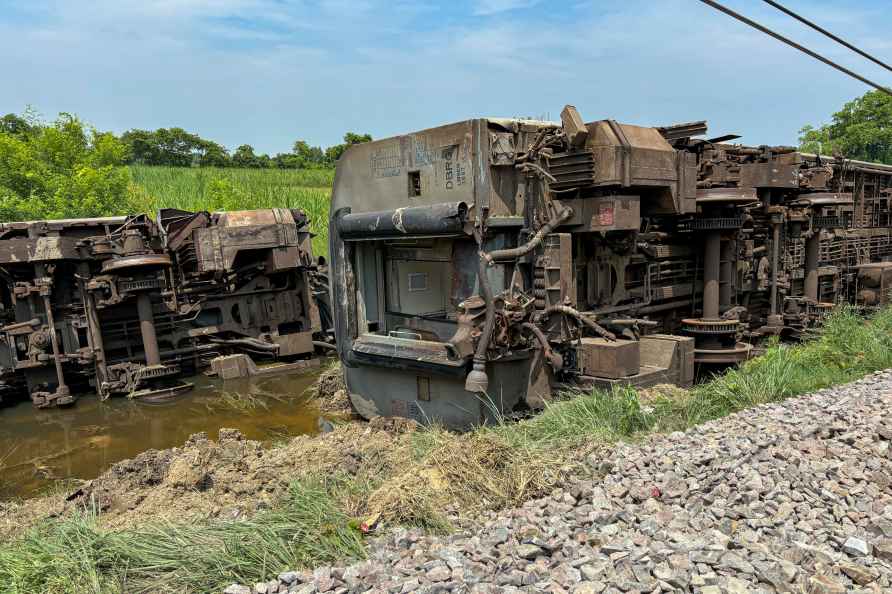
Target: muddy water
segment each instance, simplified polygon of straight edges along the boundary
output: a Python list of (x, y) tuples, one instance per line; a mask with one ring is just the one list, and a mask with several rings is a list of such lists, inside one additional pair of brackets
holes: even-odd
[(313, 433), (318, 430), (318, 412), (309, 401), (309, 388), (315, 380), (316, 374), (233, 380), (224, 383), (199, 376), (188, 380), (196, 385), (192, 391), (164, 404), (149, 404), (118, 397), (102, 402), (94, 395), (80, 397), (73, 407), (53, 410), (35, 410), (28, 401), (0, 409), (0, 498), (33, 496), (61, 479), (88, 479), (96, 477), (115, 462), (132, 457), (148, 449), (163, 449), (181, 445), (192, 434), (203, 431), (215, 439), (220, 428), (237, 428), (248, 438), (263, 441), (275, 441), (291, 435)]

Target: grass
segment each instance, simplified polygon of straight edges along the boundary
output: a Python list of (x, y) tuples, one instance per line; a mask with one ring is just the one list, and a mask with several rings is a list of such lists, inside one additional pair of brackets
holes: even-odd
[(267, 391), (256, 385), (250, 384), (246, 387), (236, 391), (220, 390), (213, 398), (206, 401), (205, 406), (208, 411), (213, 412), (219, 410), (232, 410), (245, 413), (261, 409), (268, 410), (272, 401), (284, 402), (285, 398), (283, 395)]
[(579, 394), (552, 404), (541, 414), (529, 420), (482, 430), (495, 432), (514, 444), (541, 445), (546, 446), (596, 438), (613, 441), (655, 431), (666, 432), (685, 429), (757, 405), (774, 402), (851, 381), (871, 372), (892, 367), (892, 309), (879, 312), (867, 322), (851, 308), (845, 307), (831, 315), (821, 333), (798, 345), (771, 344), (763, 355), (678, 395), (648, 397), (631, 388), (618, 388), (608, 393), (598, 392)]
[(0, 545), (0, 592), (139, 592), (150, 584), (161, 593), (218, 590), (232, 581), (249, 584), (262, 580), (285, 568), (310, 567), (364, 554), (356, 518), (370, 518), (385, 525), (414, 525), (433, 530), (449, 530), (446, 511), (451, 507), (472, 515), (483, 510), (505, 508), (545, 494), (580, 469), (588, 454), (615, 441), (635, 439), (657, 432), (681, 430), (756, 405), (774, 402), (859, 378), (875, 370), (892, 368), (892, 310), (882, 311), (867, 322), (847, 307), (830, 316), (822, 334), (798, 345), (770, 344), (766, 354), (688, 391), (660, 392), (618, 388), (612, 391), (576, 394), (550, 404), (541, 414), (524, 421), (480, 428), (462, 435), (434, 427), (386, 438), (352, 428), (364, 445), (381, 438), (381, 446), (362, 451), (363, 463), (353, 475), (344, 474), (338, 462), (344, 442), (321, 441), (313, 446), (315, 458), (330, 457), (334, 464), (325, 481), (299, 479), (279, 506), (249, 520), (192, 524), (154, 524), (142, 529), (116, 532), (99, 530), (94, 516), (81, 514), (46, 522), (17, 540)]
[(329, 488), (321, 481), (303, 481), (292, 484), (287, 498), (274, 510), (263, 512), (248, 520), (185, 524), (156, 523), (137, 530), (107, 531), (98, 528), (94, 510), (79, 513), (63, 520), (33, 527), (14, 547), (0, 547), (0, 591), (12, 594), (39, 592), (48, 594), (77, 593), (219, 592), (232, 582), (252, 583), (291, 568), (363, 555), (361, 535), (329, 496)]
[(301, 209), (309, 216), (311, 231), (317, 235), (313, 241), (314, 255), (328, 255), (327, 239), (328, 213), (334, 169), (252, 169), (230, 168), (195, 168), (131, 166), (130, 170), (137, 199), (149, 213), (162, 208), (175, 208), (194, 211), (242, 210), (280, 207)]

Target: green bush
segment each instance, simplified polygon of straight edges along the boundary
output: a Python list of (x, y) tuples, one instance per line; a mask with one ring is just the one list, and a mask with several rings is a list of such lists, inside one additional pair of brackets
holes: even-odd
[(127, 155), (127, 148), (112, 134), (99, 132), (89, 127), (72, 115), (62, 113), (57, 120), (48, 124), (34, 122), (25, 131), (0, 129), (0, 221), (70, 218), (124, 214), (135, 210), (136, 204), (130, 191), (130, 173), (123, 165)]

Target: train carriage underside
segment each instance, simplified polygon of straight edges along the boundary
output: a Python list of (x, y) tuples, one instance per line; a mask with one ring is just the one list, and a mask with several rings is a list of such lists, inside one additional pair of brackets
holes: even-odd
[(463, 428), (518, 411), (538, 408), (563, 386), (691, 384), (697, 366), (722, 366), (747, 360), (769, 336), (795, 339), (817, 325), (836, 303), (853, 303), (869, 309), (888, 304), (892, 288), (891, 167), (803, 153), (789, 147), (747, 146), (731, 143), (737, 136), (707, 139), (705, 122), (655, 128), (626, 125), (608, 119), (585, 124), (574, 107), (566, 106), (560, 123), (504, 119), (476, 119), (352, 147), (338, 163), (330, 218), (331, 288), (337, 342), (352, 403), (363, 416), (398, 415)]
[(214, 357), (242, 352), (260, 360), (293, 359), (312, 355), (314, 334), (322, 330), (317, 297), (328, 292), (311, 253), (308, 221), (301, 210), (280, 208), (264, 210), (215, 213), (162, 209), (155, 221), (144, 215), (82, 219), (2, 223), (0, 231), (0, 400), (29, 397), (38, 408), (71, 404), (79, 393), (94, 391), (103, 399), (115, 394), (152, 398), (167, 397), (190, 387), (177, 379), (207, 367)]

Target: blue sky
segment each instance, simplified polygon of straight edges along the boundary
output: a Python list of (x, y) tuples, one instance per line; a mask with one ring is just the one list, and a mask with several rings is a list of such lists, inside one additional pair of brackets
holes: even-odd
[[(609, 118), (652, 126), (708, 118), (713, 135), (737, 131), (747, 143), (790, 144), (803, 124), (820, 122), (866, 87), (694, 0), (605, 0), (554, 2), (531, 0), (464, 0), (444, 2), (389, 0), (30, 0), (23, 2), (0, 0), (0, 113), (20, 112), (29, 104), (49, 118), (61, 110), (75, 113), (102, 130), (180, 126), (232, 148), (246, 142), (265, 152), (287, 151), (296, 138), (323, 145), (336, 144), (345, 131), (368, 132), (379, 138), (475, 116), (557, 116), (565, 103), (576, 104), (586, 121)], [(887, 0), (783, 0), (790, 6), (887, 61), (892, 61), (892, 11)], [(724, 0), (728, 5), (891, 87), (892, 75), (756, 0)]]

